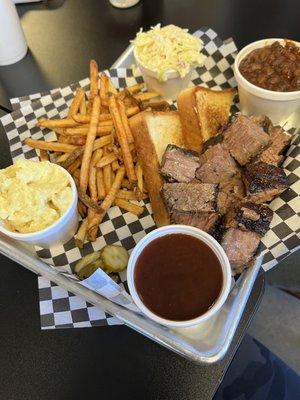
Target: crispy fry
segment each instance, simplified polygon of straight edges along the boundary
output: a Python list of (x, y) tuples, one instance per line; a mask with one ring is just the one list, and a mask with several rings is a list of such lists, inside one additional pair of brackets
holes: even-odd
[(90, 167), (89, 180), (89, 188), (91, 200), (97, 202), (98, 197), (96, 181), (96, 168), (93, 166)]
[(84, 218), (85, 218), (87, 210), (87, 208), (79, 199), (78, 204), (78, 211), (81, 217)]
[(101, 73), (100, 76), (100, 88), (99, 93), (102, 103), (105, 104), (109, 84), (107, 75), (105, 73)]
[(119, 99), (117, 99), (116, 101), (119, 109), (119, 113), (121, 118), (122, 124), (125, 131), (128, 143), (133, 143), (134, 141), (133, 137), (126, 112), (124, 102)]
[(39, 127), (43, 127), (48, 128), (54, 130), (57, 128), (66, 128), (73, 127), (77, 126), (77, 122), (76, 122), (71, 118), (68, 118), (64, 119), (51, 119), (45, 120), (47, 119), (42, 119), (38, 120), (37, 126)]
[(137, 198), (135, 192), (133, 191), (128, 190), (120, 189), (118, 193), (117, 194), (116, 198), (120, 199), (129, 200), (137, 200)]
[(61, 155), (57, 160), (57, 162), (61, 164), (64, 168), (68, 168), (77, 158), (83, 154), (83, 147), (78, 147), (71, 153), (66, 156), (68, 157), (64, 159), (63, 160)]
[(77, 180), (79, 183), (80, 175), (80, 171), (78, 168), (73, 174), (73, 178)]
[(85, 218), (82, 222), (78, 231), (75, 237), (75, 243), (77, 247), (82, 248), (86, 237), (88, 225), (88, 218)]
[(68, 158), (71, 155), (68, 153), (62, 153), (64, 154), (60, 154), (55, 157), (54, 162), (60, 164), (64, 163)]
[(91, 161), (91, 165), (94, 166), (99, 162), (103, 155), (103, 149), (101, 148), (98, 149), (93, 152), (93, 153)]
[[(95, 60), (91, 60), (90, 63), (90, 96), (89, 96), (91, 103), (97, 95), (98, 93), (98, 66), (96, 61)], [(99, 106), (100, 108), (100, 103)]]
[(140, 110), (138, 106), (132, 106), (134, 107), (129, 107), (126, 111), (127, 116), (130, 117), (140, 112)]
[(68, 112), (68, 118), (70, 118), (77, 113), (84, 98), (85, 94), (84, 90), (81, 88), (77, 88), (76, 93), (74, 97)]
[(100, 138), (95, 140), (93, 148), (93, 151), (95, 151), (95, 150), (103, 147), (112, 143), (112, 135), (106, 135)]
[(68, 142), (69, 144), (73, 144), (79, 146), (83, 146), (86, 142), (86, 136), (78, 135), (68, 136)]
[(131, 203), (125, 200), (120, 198), (116, 198), (114, 202), (114, 204), (121, 208), (138, 216), (144, 213), (144, 207)]
[(99, 108), (100, 100), (98, 96), (96, 96), (93, 103), (90, 127), (87, 137), (86, 142), (84, 149), (83, 157), (81, 166), (80, 183), (80, 188), (83, 193), (85, 193), (87, 188), (88, 182), (88, 177), (91, 157), (92, 155), (93, 147), (96, 136), (96, 134), (100, 110)]
[(145, 84), (143, 83), (139, 83), (141, 84), (137, 84), (127, 87), (127, 90), (132, 94), (138, 93), (139, 92), (144, 89)]
[(118, 168), (119, 170), (119, 166), (120, 167), (117, 159), (113, 161), (112, 164), (112, 170), (115, 172)]
[(159, 94), (155, 92), (142, 92), (144, 93), (139, 93), (135, 95), (134, 96), (136, 100), (140, 101), (144, 101), (149, 100), (153, 98), (159, 97)]
[(98, 197), (99, 200), (103, 200), (105, 198), (106, 194), (104, 185), (103, 170), (101, 169), (97, 169), (96, 174), (97, 187)]
[(95, 215), (89, 221), (88, 228), (88, 232), (95, 229), (101, 222), (102, 221), (105, 214), (110, 207), (113, 203), (118, 192), (120, 188), (122, 180), (123, 179), (125, 174), (125, 170), (124, 166), (121, 166), (118, 171), (116, 175), (115, 179), (109, 192), (106, 196), (101, 205), (101, 212), (99, 213), (95, 213)]
[(45, 150), (40, 150), (39, 153), (39, 157), (40, 161), (49, 161), (49, 156), (47, 151)]
[(103, 176), (104, 186), (106, 194), (110, 191), (111, 187), (111, 165), (109, 164), (103, 168)]
[(79, 168), (80, 168), (81, 163), (81, 159), (79, 156), (67, 169), (68, 171), (71, 175)]
[[(90, 115), (85, 115), (77, 114), (73, 116), (74, 121), (75, 121), (80, 124), (88, 124), (90, 121)], [(102, 123), (100, 122), (111, 121), (111, 115), (107, 113), (108, 114), (104, 113), (99, 115), (99, 125)]]
[(70, 153), (74, 151), (78, 146), (67, 144), (55, 142), (46, 142), (42, 140), (37, 140), (29, 138), (26, 138), (24, 142), (25, 142), (25, 144), (33, 148), (39, 149), (41, 150), (45, 150), (57, 152)]
[(120, 146), (122, 151), (123, 159), (126, 171), (128, 178), (130, 182), (136, 181), (136, 177), (133, 162), (131, 153), (129, 147), (129, 143), (128, 143), (125, 131), (124, 131), (122, 122), (117, 105), (115, 97), (111, 96), (109, 99), (109, 108), (113, 119), (114, 125)]
[[(85, 93), (81, 101), (79, 109), (80, 114), (78, 115), (85, 116), (86, 116), (87, 110), (87, 106), (86, 104)], [(74, 116), (75, 115), (71, 116), (74, 117)], [(79, 114), (74, 114), (77, 115)]]
[(101, 159), (96, 165), (96, 167), (100, 168), (104, 167), (109, 164), (118, 159), (114, 153), (110, 153), (101, 158)]
[[(65, 130), (67, 136), (79, 135), (83, 136), (84, 134), (85, 136), (88, 134), (89, 128), (88, 126), (80, 126), (82, 127), (69, 128)], [(112, 131), (113, 127), (108, 125), (106, 126), (98, 126), (96, 131), (96, 135), (98, 136), (102, 136), (109, 135)]]
[(107, 88), (107, 92), (112, 94), (116, 94), (118, 93), (117, 90), (112, 82), (111, 78), (110, 77), (106, 77), (108, 78)]
[(99, 213), (100, 211), (101, 213), (102, 209), (101, 207), (97, 202), (92, 200), (87, 194), (82, 192), (80, 188), (78, 190), (78, 196), (81, 201), (89, 208)]

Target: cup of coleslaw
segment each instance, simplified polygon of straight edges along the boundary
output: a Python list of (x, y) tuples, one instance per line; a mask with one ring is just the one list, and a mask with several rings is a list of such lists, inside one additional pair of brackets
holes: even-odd
[(145, 32), (141, 31), (137, 33), (136, 37), (133, 41), (133, 50), (136, 63), (140, 70), (147, 86), (148, 90), (156, 92), (166, 100), (173, 100), (177, 98), (178, 93), (187, 87), (191, 80), (192, 73), (195, 67), (203, 64), (204, 57), (201, 53), (203, 46), (201, 39), (189, 34), (187, 30), (178, 27), (174, 25), (168, 25), (162, 28), (159, 24)]

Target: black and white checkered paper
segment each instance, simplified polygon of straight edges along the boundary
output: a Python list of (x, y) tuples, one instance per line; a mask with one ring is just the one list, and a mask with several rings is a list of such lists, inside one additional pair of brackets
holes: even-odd
[[(37, 118), (51, 118), (66, 117), (68, 108), (78, 85), (89, 90), (89, 80), (88, 78), (67, 87), (54, 89), (48, 93), (36, 94), (11, 100), (14, 112), (2, 118), (1, 121), (8, 137), (13, 162), (22, 157), (29, 159), (37, 159), (37, 152), (24, 144), (24, 139), (28, 137), (50, 141), (55, 139), (55, 134), (49, 130), (36, 128)], [(155, 227), (151, 214), (150, 203), (145, 203), (145, 211), (142, 216), (137, 217), (116, 207), (110, 209), (100, 227), (100, 232), (96, 242), (86, 244), (82, 250), (76, 247), (73, 239), (63, 245), (49, 250), (36, 248), (38, 256), (61, 273), (73, 280), (78, 280), (72, 273), (72, 268), (78, 259), (90, 252), (101, 248), (106, 244), (120, 244), (131, 250), (140, 239)], [(289, 178), (290, 188), (270, 204), (275, 214), (270, 229), (262, 241), (262, 248), (264, 255), (263, 267), (267, 270), (299, 247), (299, 217), (300, 207), (299, 202), (300, 152), (299, 135), (295, 134), (283, 165)], [(88, 303), (83, 299), (72, 294), (43, 277), (39, 277), (40, 312), (42, 329), (112, 325), (122, 323), (118, 320), (106, 314), (100, 309)], [(191, 83), (217, 89), (222, 89), (236, 86), (232, 69), (237, 49), (232, 39), (223, 42), (213, 30), (206, 28), (195, 33), (204, 41), (204, 53), (207, 57), (204, 66), (196, 68)], [(91, 278), (77, 284), (89, 287), (111, 300), (131, 309), (135, 307), (126, 291), (126, 273), (120, 273), (120, 283), (116, 284), (103, 271), (98, 270)], [(115, 86), (120, 88), (142, 82), (142, 78), (137, 71), (122, 68), (107, 70)], [(238, 104), (234, 104), (232, 112), (238, 111)]]

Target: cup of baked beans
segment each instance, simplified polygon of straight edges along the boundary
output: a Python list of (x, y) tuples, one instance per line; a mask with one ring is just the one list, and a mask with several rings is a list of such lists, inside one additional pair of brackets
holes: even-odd
[(284, 125), (290, 127), (298, 127), (300, 124), (300, 43), (292, 40), (272, 38), (257, 41), (246, 46), (239, 52), (235, 60), (234, 69), (235, 78), (238, 84), (241, 112), (247, 115), (253, 115), (264, 114), (268, 116), (274, 124)]

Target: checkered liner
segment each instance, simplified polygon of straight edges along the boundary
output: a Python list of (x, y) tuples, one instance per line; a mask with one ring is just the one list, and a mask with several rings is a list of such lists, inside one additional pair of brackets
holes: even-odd
[[(34, 102), (31, 96), (19, 99), (13, 99), (15, 112), (0, 119), (8, 136), (13, 162), (20, 157), (31, 159), (37, 158), (36, 151), (23, 144), (24, 139), (29, 136), (37, 139), (54, 140), (54, 133), (46, 129), (42, 131), (34, 126), (37, 119), (43, 117), (50, 118), (65, 117), (76, 88), (80, 86), (88, 90), (89, 86), (89, 79), (85, 79), (62, 89), (56, 89), (48, 93), (34, 95)], [(77, 280), (71, 272), (73, 264), (84, 255), (94, 250), (100, 249), (103, 245), (112, 243), (121, 244), (129, 250), (147, 233), (155, 227), (151, 214), (150, 203), (145, 203), (145, 212), (139, 218), (116, 207), (110, 209), (101, 226), (101, 233), (95, 242), (86, 244), (82, 250), (77, 248), (72, 240), (64, 245), (49, 250), (37, 249), (37, 255), (72, 280)], [(264, 268), (270, 268), (287, 255), (296, 250), (300, 243), (299, 236), (299, 222), (297, 215), (300, 211), (297, 202), (297, 194), (299, 190), (300, 163), (299, 156), (299, 136), (295, 136), (293, 142), (289, 149), (284, 165), (290, 181), (290, 188), (281, 196), (273, 201), (271, 205), (275, 215), (270, 230), (263, 240), (262, 244), (265, 255)], [(51, 283), (43, 277), (39, 277), (40, 305), (42, 328), (72, 327), (102, 325), (109, 325), (119, 323), (117, 319), (106, 315), (99, 309), (59, 287)], [(204, 52), (207, 56), (205, 65), (196, 69), (192, 79), (194, 86), (199, 84), (212, 88), (224, 89), (235, 85), (232, 68), (236, 52), (235, 43), (230, 39), (224, 42), (210, 29), (203, 29), (197, 32), (204, 42)], [(120, 274), (120, 285), (115, 284), (106, 274), (99, 270), (90, 278), (84, 282), (77, 282), (95, 290), (116, 303), (132, 308), (131, 300), (124, 289), (126, 288), (126, 274)], [(142, 77), (134, 74), (131, 69), (120, 68), (107, 71), (116, 87), (122, 87), (142, 81)], [(238, 111), (238, 103), (232, 109)]]

